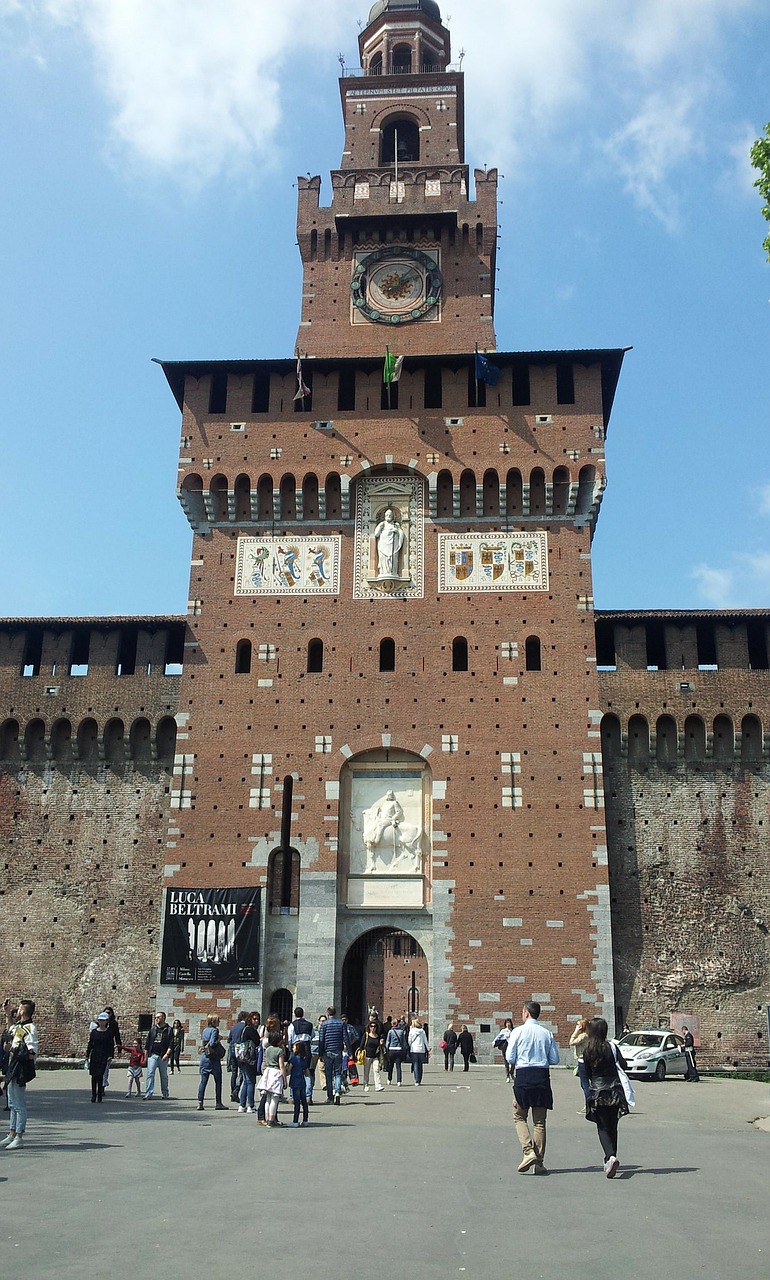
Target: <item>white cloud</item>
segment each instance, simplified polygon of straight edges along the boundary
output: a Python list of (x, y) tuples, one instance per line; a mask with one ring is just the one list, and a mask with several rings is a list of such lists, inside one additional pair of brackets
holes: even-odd
[(676, 230), (679, 222), (676, 196), (670, 182), (671, 176), (677, 165), (692, 155), (702, 152), (703, 146), (698, 132), (696, 99), (690, 89), (666, 94), (656, 93), (649, 96), (632, 119), (608, 140), (607, 149), (627, 191), (641, 207), (650, 210), (670, 232)]
[[(451, 26), (455, 61), (464, 47), (469, 78), (469, 129), (477, 162), (505, 166), (511, 180), (526, 169), (519, 161), (550, 152), (556, 173), (567, 150), (615, 169), (632, 198), (670, 228), (676, 225), (675, 177), (678, 167), (701, 149), (711, 97), (718, 91), (722, 35), (747, 10), (761, 11), (766, 0), (545, 0), (485, 0), (481, 22), (478, 0), (446, 0), (441, 11)], [(194, 172), (201, 185), (227, 171), (252, 167), (273, 157), (291, 94), (301, 93), (308, 60), (355, 49), (357, 19), (367, 15), (369, 0), (324, 0), (314, 8), (303, 0), (50, 0), (0, 0), (0, 18), (23, 9), (31, 26), (49, 37), (64, 23), (81, 35), (109, 108), (111, 138), (120, 162), (181, 178)]]
[(757, 491), (758, 497), (758, 510), (761, 515), (770, 515), (770, 483), (764, 485)]
[(635, 202), (673, 230), (678, 221), (674, 178), (680, 166), (704, 149), (710, 107), (719, 90), (723, 33), (746, 10), (762, 11), (762, 0), (646, 0), (642, 5), (628, 0), (554, 0), (534, 6), (519, 0), (485, 0), (483, 23), (479, 23), (476, 3), (456, 1), (453, 7), (453, 38), (467, 49), (466, 70), (484, 68), (468, 104), (476, 135), (483, 129), (501, 163), (519, 169), (523, 159), (547, 148), (557, 155), (567, 147), (573, 126), (583, 139), (593, 136), (595, 151), (616, 167), (625, 188)]
[(759, 551), (752, 554), (735, 555), (728, 567), (702, 565), (696, 566), (691, 575), (698, 585), (699, 593), (705, 605), (714, 608), (739, 608), (766, 607), (770, 594), (770, 552)]
[(283, 112), (280, 93), (297, 73), (286, 66), (290, 58), (296, 65), (337, 39), (335, 29), (346, 0), (324, 0), (325, 22), (317, 28), (307, 22), (307, 4), (302, 0), (232, 0), (212, 5), (211, 0), (31, 0), (27, 14), (31, 27), (53, 39), (57, 27), (67, 26), (83, 37), (98, 83), (109, 104), (111, 144), (118, 160), (203, 185), (225, 170), (249, 167), (272, 156)]

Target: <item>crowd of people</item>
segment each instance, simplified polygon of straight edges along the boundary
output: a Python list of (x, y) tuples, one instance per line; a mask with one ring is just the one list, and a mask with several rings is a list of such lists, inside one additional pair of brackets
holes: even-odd
[[(327, 1105), (338, 1106), (354, 1084), (379, 1093), (389, 1085), (401, 1088), (408, 1063), (414, 1087), (420, 1087), (431, 1052), (427, 1027), (416, 1017), (381, 1020), (377, 1010), (370, 1009), (365, 1026), (357, 1026), (332, 1006), (313, 1024), (298, 1005), (290, 1022), (270, 1013), (263, 1024), (260, 1012), (242, 1012), (223, 1037), (218, 1016), (210, 1015), (202, 1034), (198, 1065), (197, 1109), (203, 1111), (209, 1081), (213, 1078), (214, 1110), (230, 1110), (223, 1098), (224, 1081), (229, 1082), (229, 1102), (267, 1128), (285, 1127), (278, 1116), (280, 1101), (291, 1101), (293, 1127), (307, 1126), (317, 1090)], [(522, 1152), (519, 1173), (545, 1174), (547, 1112), (554, 1107), (549, 1068), (559, 1064), (559, 1053), (552, 1032), (540, 1023), (541, 1005), (531, 1000), (524, 1004), (519, 1027), (508, 1018), (493, 1042), (504, 1058), (506, 1079), (513, 1086), (513, 1119)], [(181, 1055), (185, 1047), (185, 1029), (179, 1019), (169, 1025), (165, 1012), (158, 1012), (146, 1037), (124, 1045), (115, 1011), (108, 1005), (90, 1024), (84, 1062), (90, 1077), (92, 1103), (102, 1103), (116, 1057), (126, 1054), (127, 1096), (152, 1100), (159, 1077), (162, 1099), (169, 1098), (169, 1076), (181, 1070)], [(595, 1124), (604, 1159), (603, 1170), (608, 1179), (617, 1176), (618, 1123), (636, 1103), (621, 1050), (609, 1037), (605, 1019), (580, 1018), (570, 1039), (583, 1096), (585, 1118)], [(23, 1147), (27, 1120), (26, 1086), (34, 1077), (39, 1044), (34, 1001), (24, 999), (14, 1008), (5, 1001), (5, 1029), (0, 1037), (0, 1066), (5, 1083), (10, 1128), (0, 1147), (12, 1152)], [(458, 1032), (450, 1021), (440, 1042), (445, 1071), (452, 1071), (459, 1050), (466, 1073), (476, 1060), (473, 1037), (464, 1023)], [(696, 1079), (693, 1037), (689, 1036), (688, 1061)]]

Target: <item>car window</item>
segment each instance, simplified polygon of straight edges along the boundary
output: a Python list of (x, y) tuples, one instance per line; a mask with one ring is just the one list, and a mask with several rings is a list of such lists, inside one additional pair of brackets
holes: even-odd
[(654, 1048), (659, 1046), (661, 1042), (661, 1036), (653, 1033), (628, 1033), (623, 1036), (619, 1042), (621, 1046), (635, 1047)]
[(673, 1036), (666, 1037), (666, 1039), (664, 1048), (676, 1050), (679, 1046), (675, 1037)]

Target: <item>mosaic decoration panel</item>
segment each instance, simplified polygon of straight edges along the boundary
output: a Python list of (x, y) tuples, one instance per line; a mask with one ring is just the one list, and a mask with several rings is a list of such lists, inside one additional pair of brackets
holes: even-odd
[(547, 536), (545, 532), (522, 533), (470, 534), (463, 536), (451, 534), (439, 534), (438, 589), (440, 593), (494, 591), (548, 591)]
[(321, 538), (307, 537), (244, 537), (238, 538), (234, 596), (290, 595), (338, 595), (341, 551), (341, 537), (336, 535)]

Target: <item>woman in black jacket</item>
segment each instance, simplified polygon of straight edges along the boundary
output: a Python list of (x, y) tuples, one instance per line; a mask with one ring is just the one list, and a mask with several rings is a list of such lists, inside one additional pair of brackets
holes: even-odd
[(457, 1034), (454, 1030), (452, 1023), (449, 1023), (443, 1037), (443, 1041), (444, 1061), (445, 1071), (453, 1071), (454, 1067), (454, 1060), (458, 1045), (458, 1038)]
[(110, 1025), (109, 1015), (106, 1011), (99, 1014), (96, 1020), (96, 1025), (90, 1033), (86, 1054), (86, 1058), (91, 1079), (92, 1102), (102, 1102), (104, 1093), (104, 1078), (110, 1063), (116, 1052), (115, 1035)]
[(620, 1117), (629, 1114), (629, 1109), (624, 1088), (618, 1072), (618, 1067), (625, 1071), (626, 1064), (618, 1047), (607, 1041), (608, 1023), (602, 1018), (595, 1017), (588, 1023), (588, 1040), (583, 1052), (583, 1061), (586, 1070), (590, 1092), (586, 1104), (586, 1119), (595, 1123), (605, 1158), (603, 1167), (606, 1178), (614, 1178), (619, 1167), (617, 1156), (617, 1142), (618, 1124)]
[(462, 1056), (464, 1065), (463, 1068), (464, 1072), (468, 1072), (470, 1060), (474, 1053), (474, 1044), (473, 1037), (464, 1023), (457, 1039), (458, 1047)]

